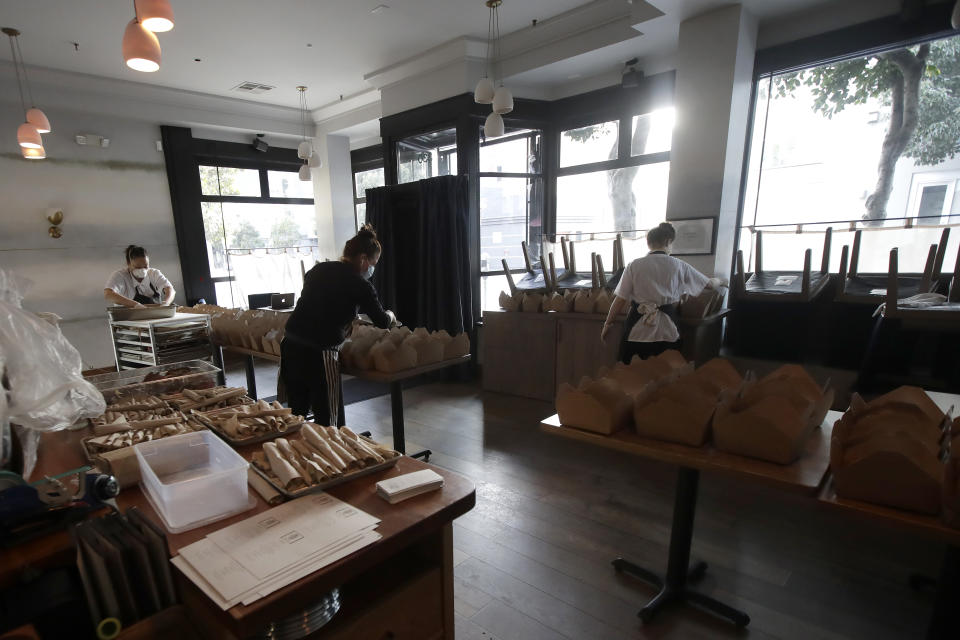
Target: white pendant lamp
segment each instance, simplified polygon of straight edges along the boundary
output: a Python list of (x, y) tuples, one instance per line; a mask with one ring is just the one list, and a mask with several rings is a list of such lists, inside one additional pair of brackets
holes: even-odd
[(485, 137), (490, 138), (502, 136), (505, 130), (504, 122), (501, 115), (495, 112), (494, 112), (487, 116), (484, 125), (484, 131)]
[(300, 168), (298, 172), (298, 176), (301, 181), (311, 181), (311, 173), (309, 165), (306, 163), (300, 166)]
[(38, 148), (33, 148), (21, 147), (21, 151), (23, 158), (28, 159), (45, 159), (46, 157), (44, 148), (42, 146)]
[(311, 142), (307, 140), (303, 140), (298, 146), (298, 157), (301, 159), (307, 159), (311, 158), (313, 154), (313, 150)]
[(494, 101), (495, 88), (492, 80), (486, 76), (480, 79), (475, 89), (474, 96), (475, 102), (479, 104), (490, 104)]
[(307, 162), (307, 166), (311, 168), (321, 168), (323, 165), (322, 161), (320, 158), (319, 154), (315, 153), (311, 155)]
[(155, 72), (160, 69), (161, 53), (159, 42), (155, 34), (144, 27), (135, 17), (127, 26), (123, 36), (122, 45), (122, 53), (127, 66), (135, 70), (143, 72)]
[(492, 103), (493, 113), (502, 114), (510, 113), (514, 108), (512, 92), (508, 88), (501, 85), (496, 91)]
[(174, 28), (174, 17), (172, 9), (168, 0), (135, 0), (135, 12), (139, 20), (144, 28), (156, 33), (169, 31)]
[(33, 106), (27, 111), (26, 116), (27, 122), (33, 125), (36, 129), (38, 133), (43, 134), (51, 132), (51, 126), (48, 119), (42, 110)]
[(300, 112), (302, 141), (298, 146), (298, 157), (305, 161), (298, 171), (298, 175), (301, 181), (311, 181), (311, 167), (319, 167), (321, 163), (319, 157), (314, 151), (312, 144), (306, 137), (306, 123), (308, 111), (305, 93), (308, 87), (302, 85), (295, 87), (299, 93), (299, 106)]
[(42, 148), (42, 140), (40, 135), (35, 126), (28, 122), (24, 122), (19, 127), (17, 133), (18, 142), (21, 147), (37, 149)]

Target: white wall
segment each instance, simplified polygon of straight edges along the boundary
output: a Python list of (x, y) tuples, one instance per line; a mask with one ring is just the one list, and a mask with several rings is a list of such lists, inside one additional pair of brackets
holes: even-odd
[[(0, 103), (0, 192), (0, 268), (10, 269), (34, 282), (23, 301), (26, 310), (55, 312), (64, 318), (62, 329), (67, 338), (78, 348), (87, 367), (110, 366), (114, 360), (107, 327), (103, 289), (109, 274), (124, 265), (123, 250), (129, 243), (146, 246), (153, 265), (163, 271), (179, 291), (182, 285), (168, 185), (161, 152), (156, 151), (155, 141), (161, 137), (158, 125), (76, 112), (57, 107), (45, 109), (54, 130), (43, 138), (48, 159), (30, 162), (21, 158), (16, 140), (16, 124), (23, 120), (19, 105)], [(49, 208), (60, 208), (64, 211), (63, 238), (55, 239), (48, 237), (46, 217)], [(93, 133), (110, 138), (108, 149), (78, 146), (72, 137), (77, 133)]]

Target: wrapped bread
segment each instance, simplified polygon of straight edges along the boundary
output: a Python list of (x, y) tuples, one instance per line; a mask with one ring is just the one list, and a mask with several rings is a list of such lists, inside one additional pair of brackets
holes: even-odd
[(601, 289), (594, 295), (594, 311), (598, 313), (608, 314), (613, 301), (613, 295), (605, 289)]
[(944, 463), (944, 450), (951, 440), (946, 435), (944, 416), (923, 390), (916, 387), (901, 387), (866, 404), (856, 393), (852, 399), (850, 408), (835, 425), (831, 439), (831, 467), (838, 496), (932, 515), (940, 513), (945, 498), (953, 488), (946, 486), (947, 467), (952, 464), (949, 459)]
[(593, 313), (595, 309), (595, 294), (589, 290), (581, 289), (576, 292), (573, 305), (573, 311), (579, 313)]
[(560, 420), (563, 425), (608, 435), (628, 426), (632, 404), (631, 399), (614, 380), (608, 378), (595, 380), (585, 376), (577, 387), (565, 383), (561, 384), (557, 394), (556, 405)]
[(270, 442), (263, 444), (263, 451), (272, 474), (277, 477), (284, 488), (291, 491), (304, 487), (307, 483), (298, 471), (281, 453), (276, 444)]

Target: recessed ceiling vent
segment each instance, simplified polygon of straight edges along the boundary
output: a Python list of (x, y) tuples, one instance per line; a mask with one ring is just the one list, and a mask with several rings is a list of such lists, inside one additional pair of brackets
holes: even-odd
[(274, 89), (274, 86), (267, 85), (260, 83), (248, 81), (245, 81), (232, 88), (231, 91), (235, 91), (250, 94), (261, 94)]

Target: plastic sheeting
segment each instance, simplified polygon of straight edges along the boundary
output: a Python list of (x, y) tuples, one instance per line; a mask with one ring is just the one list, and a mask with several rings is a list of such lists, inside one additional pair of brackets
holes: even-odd
[[(81, 375), (81, 357), (57, 327), (20, 307), (27, 283), (10, 272), (0, 269), (0, 376), (4, 393), (0, 399), (0, 425), (14, 424), (35, 432), (59, 430), (67, 427), (82, 419), (97, 416), (105, 411), (105, 403), (102, 394)], [(24, 460), (35, 459), (35, 449), (29, 452), (28, 444), (36, 445), (36, 438), (30, 436), (24, 443)]]

